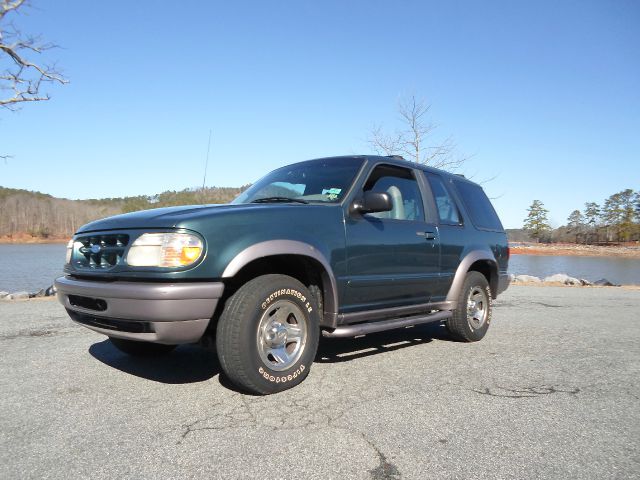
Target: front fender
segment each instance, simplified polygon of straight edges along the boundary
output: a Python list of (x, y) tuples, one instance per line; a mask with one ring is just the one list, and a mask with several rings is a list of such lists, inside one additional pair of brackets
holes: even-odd
[(321, 251), (310, 244), (295, 240), (275, 239), (257, 243), (246, 248), (236, 255), (228, 264), (222, 274), (222, 278), (232, 278), (244, 267), (253, 261), (262, 258), (278, 255), (298, 255), (310, 258), (318, 262), (322, 267), (321, 279), (323, 283), (324, 299), (324, 317), (323, 326), (335, 327), (337, 323), (338, 303), (338, 291), (336, 281), (329, 262)]

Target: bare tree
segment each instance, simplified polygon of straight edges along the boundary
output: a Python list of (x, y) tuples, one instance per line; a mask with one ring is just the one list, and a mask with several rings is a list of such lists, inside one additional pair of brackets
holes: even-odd
[(45, 84), (55, 83), (60, 84), (65, 84), (69, 81), (58, 71), (55, 65), (48, 65), (32, 61), (29, 57), (37, 56), (48, 50), (56, 47), (56, 45), (43, 41), (40, 37), (24, 35), (14, 25), (10, 20), (11, 16), (17, 14), (19, 8), (26, 6), (26, 0), (0, 0), (0, 107), (12, 110), (17, 110), (22, 103), (29, 102), (45, 101), (50, 99), (49, 93), (43, 91)]
[(403, 127), (391, 133), (386, 133), (381, 126), (374, 126), (370, 134), (369, 143), (376, 153), (383, 155), (401, 155), (408, 160), (438, 168), (453, 170), (461, 166), (466, 159), (456, 152), (456, 146), (451, 137), (447, 137), (443, 141), (430, 143), (437, 126), (428, 119), (428, 114), (431, 106), (413, 95), (398, 102), (398, 114)]

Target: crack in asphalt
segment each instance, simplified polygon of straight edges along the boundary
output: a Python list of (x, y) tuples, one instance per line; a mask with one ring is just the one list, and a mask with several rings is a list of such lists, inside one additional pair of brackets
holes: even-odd
[(257, 420), (254, 414), (250, 410), (248, 404), (240, 393), (245, 412), (238, 412), (233, 406), (225, 405), (221, 402), (208, 406), (214, 409), (218, 407), (227, 409), (214, 415), (194, 420), (190, 423), (180, 426), (183, 430), (179, 440), (175, 443), (179, 446), (190, 434), (202, 431), (210, 430), (217, 431), (228, 429), (246, 427), (254, 427), (258, 426)]
[(510, 388), (497, 386), (492, 388), (486, 387), (482, 390), (472, 389), (473, 392), (494, 397), (507, 398), (532, 398), (547, 395), (561, 393), (572, 395), (578, 394), (581, 390), (580, 388), (565, 389), (551, 385), (543, 385), (539, 386)]
[(388, 461), (386, 456), (382, 452), (379, 447), (369, 440), (362, 434), (363, 440), (374, 450), (378, 457), (379, 461), (379, 465), (375, 468), (369, 471), (370, 475), (373, 480), (396, 480), (401, 478), (401, 474), (396, 465)]
[[(397, 466), (391, 462), (378, 446), (362, 432), (353, 429), (353, 427), (339, 424), (349, 412), (369, 402), (374, 401), (371, 397), (367, 398), (360, 390), (353, 392), (340, 391), (332, 396), (334, 400), (329, 402), (318, 393), (323, 391), (319, 387), (310, 395), (288, 398), (276, 408), (272, 407), (273, 397), (251, 397), (239, 393), (231, 397), (233, 401), (219, 402), (208, 407), (215, 413), (180, 426), (180, 433), (176, 445), (182, 444), (190, 435), (205, 431), (221, 431), (242, 428), (261, 428), (273, 431), (287, 431), (311, 429), (333, 429), (361, 438), (366, 445), (372, 449), (379, 463), (369, 472), (373, 480), (396, 480), (401, 478), (401, 474)], [(325, 380), (323, 371), (318, 379), (320, 387)]]
[(181, 439), (175, 444), (181, 444), (184, 439), (190, 434), (195, 432), (207, 430), (222, 430), (228, 427), (223, 426), (219, 426), (215, 427), (204, 426), (197, 428), (193, 428), (201, 422), (206, 421), (206, 419), (198, 419), (191, 423), (183, 426), (184, 430), (181, 435)]
[(0, 340), (10, 340), (18, 338), (41, 337), (49, 337), (58, 335), (62, 333), (59, 329), (55, 330), (47, 329), (36, 329), (32, 330), (23, 330), (19, 331), (15, 334), (5, 335), (0, 335)]
[(548, 308), (566, 308), (566, 307), (562, 305), (548, 304), (550, 303), (541, 302), (535, 301), (537, 302), (530, 302), (530, 303), (542, 306)]

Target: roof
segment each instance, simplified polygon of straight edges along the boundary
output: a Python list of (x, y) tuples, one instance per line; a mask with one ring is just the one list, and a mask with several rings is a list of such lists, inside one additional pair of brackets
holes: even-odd
[(364, 159), (373, 162), (381, 162), (402, 167), (409, 167), (451, 178), (455, 178), (456, 180), (474, 184), (477, 184), (461, 175), (455, 174), (444, 170), (413, 162), (405, 159), (399, 156), (362, 155), (346, 155), (344, 156), (339, 156), (325, 157), (309, 160), (307, 161), (324, 160), (360, 161)]

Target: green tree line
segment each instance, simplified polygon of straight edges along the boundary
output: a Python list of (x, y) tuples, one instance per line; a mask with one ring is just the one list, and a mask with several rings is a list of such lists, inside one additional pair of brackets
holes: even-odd
[(541, 200), (534, 200), (528, 210), (528, 214), (524, 221), (523, 230), (528, 233), (531, 238), (540, 241), (570, 241), (578, 243), (595, 243), (636, 241), (640, 240), (640, 192), (632, 189), (626, 189), (609, 196), (601, 205), (595, 202), (586, 202), (582, 210), (577, 209), (571, 212), (567, 220), (567, 224), (556, 229), (552, 229), (548, 220), (548, 212)]
[(70, 237), (82, 225), (91, 221), (108, 216), (152, 208), (183, 205), (228, 203), (247, 187), (213, 187), (202, 189), (187, 189), (179, 191), (167, 191), (156, 195), (82, 200), (72, 200), (54, 197), (44, 193), (0, 187), (0, 237), (12, 237), (21, 233), (41, 238), (57, 237)]

